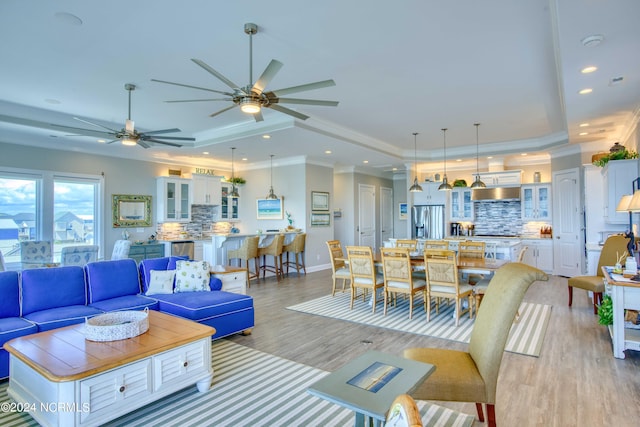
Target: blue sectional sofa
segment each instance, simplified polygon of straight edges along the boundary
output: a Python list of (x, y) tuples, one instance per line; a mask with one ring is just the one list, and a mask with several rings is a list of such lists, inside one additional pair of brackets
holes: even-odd
[(0, 272), (0, 379), (9, 376), (9, 355), (1, 346), (13, 338), (82, 322), (86, 319), (109, 311), (151, 309), (182, 317), (212, 326), (217, 330), (214, 339), (237, 333), (249, 332), (254, 325), (253, 299), (249, 296), (222, 291), (220, 280), (211, 276), (208, 291), (145, 295), (148, 289), (152, 270), (166, 271), (176, 268), (177, 256), (145, 260), (138, 266), (133, 259), (91, 262), (84, 267), (74, 266), (25, 270), (19, 274), (13, 271)]

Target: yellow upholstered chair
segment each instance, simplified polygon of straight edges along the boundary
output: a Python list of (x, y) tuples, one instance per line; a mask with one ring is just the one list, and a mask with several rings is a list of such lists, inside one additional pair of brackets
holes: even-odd
[(596, 276), (580, 276), (569, 278), (568, 283), (568, 294), (569, 296), (568, 305), (572, 306), (573, 290), (574, 287), (593, 292), (593, 304), (594, 314), (597, 314), (597, 307), (602, 301), (602, 296), (604, 289), (603, 274), (601, 268), (603, 266), (614, 266), (618, 261), (617, 257), (622, 257), (627, 250), (627, 246), (629, 239), (621, 235), (611, 236), (606, 240), (601, 252), (596, 270)]
[[(242, 267), (242, 262), (244, 259), (247, 278), (247, 286), (250, 286), (250, 280), (253, 278), (259, 279), (259, 267), (258, 248), (260, 237), (258, 236), (247, 236), (244, 240), (241, 246), (237, 249), (228, 250), (227, 255), (228, 263), (230, 264), (232, 259), (239, 259), (240, 267)], [(255, 273), (251, 274), (249, 263), (250, 260), (253, 260)]]
[(350, 309), (353, 309), (353, 303), (357, 296), (357, 289), (361, 288), (363, 292), (363, 301), (366, 301), (367, 290), (372, 290), (372, 312), (375, 313), (377, 301), (377, 290), (384, 287), (384, 280), (383, 276), (377, 273), (373, 259), (372, 248), (365, 246), (347, 246), (347, 253), (351, 275), (351, 288)]
[(407, 294), (409, 297), (409, 318), (412, 318), (414, 297), (417, 293), (422, 297), (422, 301), (426, 312), (426, 305), (424, 297), (424, 292), (426, 284), (425, 280), (414, 278), (412, 274), (412, 270), (410, 254), (410, 249), (406, 247), (404, 248), (381, 248), (381, 253), (384, 282), (384, 313), (386, 316), (389, 295), (398, 293)]
[(351, 281), (351, 274), (349, 268), (344, 261), (344, 254), (339, 240), (331, 240), (326, 242), (330, 255), (332, 267), (332, 296), (336, 295), (335, 294), (338, 278), (342, 280), (342, 290), (344, 293), (346, 282), (347, 280)]
[(390, 427), (423, 427), (423, 425), (420, 412), (416, 402), (410, 395), (402, 394), (397, 397), (392, 404), (387, 415), (384, 425)]
[(541, 271), (533, 267), (519, 263), (509, 263), (500, 268), (495, 274), (484, 297), (483, 303), (477, 314), (468, 347), (468, 351), (460, 351), (436, 348), (412, 348), (404, 351), (404, 357), (426, 363), (433, 364), (436, 368), (432, 375), (411, 393), (413, 398), (421, 400), (468, 402), (476, 403), (479, 421), (484, 422), (482, 404), (485, 403), (489, 427), (496, 427), (495, 412), (497, 379), (506, 342), (516, 313), (529, 286), (537, 280), (547, 280), (547, 276)]
[[(461, 315), (468, 312), (471, 319), (473, 316), (473, 288), (467, 283), (462, 283), (458, 272), (456, 256), (454, 251), (433, 250), (425, 249), (424, 254), (424, 259), (427, 284), (425, 294), (427, 317), (427, 321), (430, 321), (431, 305), (431, 298), (436, 298), (436, 313), (439, 313), (440, 298), (451, 299), (455, 300), (455, 324), (459, 327), (459, 319)], [(463, 310), (462, 300), (466, 298), (468, 302), (467, 308)]]
[[(285, 234), (276, 234), (269, 245), (265, 247), (258, 247), (258, 256), (263, 258), (259, 269), (263, 272), (263, 279), (268, 271), (272, 272), (276, 275), (277, 281), (280, 281), (283, 275), (282, 262), (282, 251)], [(273, 265), (266, 265), (266, 256), (273, 256)]]
[[(301, 233), (296, 235), (294, 239), (288, 244), (283, 246), (283, 253), (286, 254), (286, 260), (283, 265), (286, 265), (287, 273), (288, 275), (290, 266), (294, 266), (298, 274), (302, 268), (306, 275), (305, 256), (306, 233)], [(289, 261), (289, 253), (293, 253), (295, 260), (293, 261)]]
[(409, 248), (410, 251), (416, 251), (417, 247), (417, 240), (416, 240), (397, 239), (399, 240), (396, 240), (396, 248)]

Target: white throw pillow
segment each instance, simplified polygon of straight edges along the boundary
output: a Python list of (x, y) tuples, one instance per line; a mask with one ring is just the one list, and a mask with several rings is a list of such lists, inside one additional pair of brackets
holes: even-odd
[(207, 261), (177, 261), (176, 266), (176, 283), (174, 291), (175, 293), (184, 292), (205, 291), (209, 291), (210, 271), (209, 265)]
[(176, 270), (150, 270), (150, 279), (149, 286), (145, 294), (145, 295), (162, 294), (169, 294), (173, 293), (173, 287)]

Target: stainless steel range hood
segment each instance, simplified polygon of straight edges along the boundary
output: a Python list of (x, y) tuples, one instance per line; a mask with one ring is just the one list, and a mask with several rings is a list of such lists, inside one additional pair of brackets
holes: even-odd
[(520, 187), (492, 187), (490, 188), (478, 188), (472, 190), (471, 200), (480, 202), (481, 201), (489, 202), (490, 201), (520, 201)]

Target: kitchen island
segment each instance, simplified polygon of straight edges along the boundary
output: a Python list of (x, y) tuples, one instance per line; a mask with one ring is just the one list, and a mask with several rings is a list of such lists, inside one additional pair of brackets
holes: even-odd
[[(227, 265), (227, 251), (240, 248), (246, 237), (255, 236), (260, 236), (259, 246), (263, 247), (269, 245), (275, 236), (279, 234), (285, 234), (284, 244), (290, 243), (300, 231), (283, 231), (281, 232), (272, 232), (247, 234), (239, 233), (213, 234), (211, 238), (211, 243), (207, 243), (203, 245), (203, 259), (209, 262), (211, 266), (220, 265)], [(237, 265), (238, 260), (233, 260), (233, 265)]]

